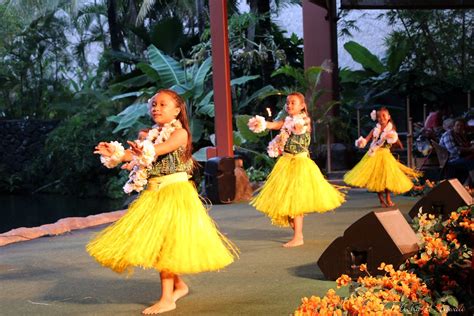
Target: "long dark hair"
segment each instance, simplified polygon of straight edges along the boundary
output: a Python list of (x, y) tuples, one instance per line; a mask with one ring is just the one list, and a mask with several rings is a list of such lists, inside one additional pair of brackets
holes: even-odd
[(172, 97), (174, 101), (176, 106), (180, 109), (180, 111), (177, 117), (181, 124), (183, 128), (187, 133), (187, 142), (183, 157), (184, 160), (187, 161), (192, 158), (192, 137), (190, 129), (189, 124), (187, 113), (187, 109), (186, 104), (183, 98), (179, 94), (174, 91), (170, 89), (160, 89), (155, 95), (152, 99), (156, 97), (159, 93), (165, 93)]

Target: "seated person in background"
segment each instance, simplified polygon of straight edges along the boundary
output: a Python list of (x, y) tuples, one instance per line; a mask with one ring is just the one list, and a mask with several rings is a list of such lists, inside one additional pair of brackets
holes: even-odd
[(433, 108), (429, 113), (424, 123), (424, 128), (433, 130), (442, 126), (442, 113), (439, 109)]
[[(465, 130), (466, 124), (463, 119), (456, 119), (454, 125), (453, 129), (446, 131), (441, 138), (439, 144), (448, 150), (449, 154), (448, 166), (453, 167), (457, 178), (463, 183), (466, 181), (467, 177), (474, 169), (474, 146), (472, 146), (466, 136)], [(473, 178), (471, 175), (471, 181)]]

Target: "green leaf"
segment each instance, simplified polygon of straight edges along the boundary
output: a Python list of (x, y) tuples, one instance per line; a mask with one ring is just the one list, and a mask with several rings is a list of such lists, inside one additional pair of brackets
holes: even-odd
[(211, 98), (213, 97), (213, 93), (214, 93), (212, 89), (204, 98), (203, 97), (199, 103), (199, 106), (204, 106), (210, 103), (211, 103)]
[(247, 106), (256, 99), (262, 100), (262, 99), (266, 97), (271, 93), (279, 92), (273, 86), (269, 85), (263, 87), (255, 92), (249, 97), (244, 100), (238, 105), (237, 109), (240, 111)]
[(350, 41), (343, 45), (346, 50), (351, 56), (353, 60), (359, 63), (366, 69), (370, 69), (375, 72), (379, 74), (383, 73), (386, 69), (377, 56), (373, 55), (368, 49), (357, 43), (353, 41)]
[(308, 88), (312, 90), (316, 89), (316, 87), (319, 83), (321, 78), (321, 76), (324, 70), (322, 67), (316, 66), (312, 66), (305, 70), (304, 74)]
[(304, 90), (306, 90), (307, 86), (303, 70), (299, 68), (297, 68), (287, 65), (285, 65), (272, 73), (271, 77), (282, 74), (289, 76), (293, 78), (297, 81), (299, 86)]
[(240, 133), (239, 131), (233, 131), (233, 142), (235, 146), (241, 146), (246, 141)]
[(409, 45), (407, 41), (405, 40), (400, 41), (397, 46), (392, 48), (388, 53), (387, 66), (389, 72), (394, 73), (397, 71), (407, 56), (409, 52)]
[(112, 101), (125, 98), (132, 97), (138, 97), (142, 95), (144, 93), (140, 91), (135, 91), (137, 92), (130, 92), (114, 96), (111, 99)]
[(139, 63), (136, 65), (138, 69), (139, 69), (153, 81), (156, 82), (160, 82), (160, 77), (156, 69), (155, 69), (150, 65), (146, 63)]
[(349, 83), (351, 82), (358, 83), (371, 77), (371, 75), (364, 70), (357, 70), (355, 71), (344, 68), (339, 72), (339, 76), (341, 80), (340, 82), (343, 83)]
[(164, 54), (153, 45), (148, 46), (148, 53), (151, 65), (158, 73), (161, 80), (161, 84), (165, 87), (170, 87), (174, 85), (184, 83), (185, 81), (185, 74), (180, 63), (172, 58)]
[(192, 140), (194, 143), (198, 142), (201, 138), (203, 133), (204, 127), (204, 123), (202, 120), (195, 118), (191, 118), (190, 121), (190, 127), (192, 136)]
[(122, 130), (127, 129), (135, 125), (141, 117), (148, 115), (148, 107), (146, 103), (141, 103), (139, 104), (133, 104), (129, 106), (123, 111), (117, 115), (108, 117), (107, 120), (113, 122), (118, 123), (118, 126), (114, 129), (113, 133), (116, 133)]
[(194, 98), (199, 98), (204, 92), (204, 86), (206, 77), (208, 74), (210, 70), (212, 65), (211, 64), (212, 60), (209, 56), (200, 66), (196, 73), (194, 75)]
[(211, 147), (209, 146), (205, 147), (203, 147), (198, 150), (194, 153), (193, 152), (193, 157), (196, 161), (200, 161), (204, 162), (207, 161), (207, 149)]
[(208, 103), (210, 104), (207, 104), (198, 108), (196, 112), (196, 113), (201, 114), (207, 115), (207, 116), (211, 117), (215, 117), (215, 107), (213, 103)]
[(236, 85), (240, 85), (252, 80), (259, 78), (258, 74), (253, 76), (243, 76), (238, 78), (232, 79), (230, 83), (232, 85), (230, 86)]
[(141, 75), (128, 79), (121, 82), (118, 82), (110, 86), (111, 89), (122, 89), (120, 88), (126, 89), (135, 88), (139, 88), (151, 82), (148, 76), (146, 75)]

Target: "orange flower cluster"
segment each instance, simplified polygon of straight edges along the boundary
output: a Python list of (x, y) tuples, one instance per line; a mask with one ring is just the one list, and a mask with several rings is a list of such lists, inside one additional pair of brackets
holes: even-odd
[(311, 298), (303, 298), (300, 306), (294, 313), (295, 316), (338, 315), (403, 315), (403, 313), (410, 313), (422, 315), (429, 315), (430, 305), (425, 299), (430, 297), (430, 291), (427, 287), (415, 274), (405, 271), (395, 270), (392, 265), (387, 265), (383, 262), (378, 269), (386, 272), (384, 276), (378, 277), (373, 277), (368, 273), (366, 265), (361, 265), (360, 270), (366, 271), (368, 275), (364, 277), (359, 277), (357, 281), (353, 283), (351, 279), (348, 275), (342, 275), (336, 281), (338, 288), (342, 286), (357, 286), (348, 298), (342, 298), (336, 294), (333, 289), (328, 290), (327, 294), (323, 297), (312, 296)]

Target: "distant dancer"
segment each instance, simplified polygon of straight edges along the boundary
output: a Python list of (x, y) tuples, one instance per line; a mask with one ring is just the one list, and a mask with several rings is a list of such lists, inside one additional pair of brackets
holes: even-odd
[(311, 136), (311, 124), (303, 94), (295, 92), (288, 95), (285, 109), (288, 114), (284, 120), (267, 123), (263, 117), (257, 116), (249, 120), (249, 128), (254, 132), (258, 133), (268, 129), (281, 131), (270, 143), (267, 150), (270, 157), (276, 157), (280, 156), (258, 196), (251, 201), (251, 205), (271, 218), (273, 224), (284, 227), (291, 226), (294, 231), (293, 238), (282, 246), (287, 247), (296, 247), (304, 244), (303, 231), (303, 215), (313, 212), (325, 212), (339, 207), (345, 200), (344, 195), (335, 188), (325, 179), (317, 165), (309, 157), (309, 147)]
[(395, 205), (390, 196), (391, 192), (398, 194), (404, 193), (410, 190), (413, 186), (412, 179), (420, 176), (420, 173), (402, 164), (394, 158), (390, 151), (391, 146), (397, 143), (402, 146), (389, 112), (387, 108), (383, 107), (377, 111), (372, 111), (371, 116), (373, 120), (379, 121), (366, 138), (360, 137), (356, 141), (356, 147), (363, 148), (372, 140), (368, 151), (354, 168), (345, 174), (344, 181), (348, 184), (353, 186), (366, 188), (370, 191), (377, 192), (380, 203), (382, 207), (390, 207)]

